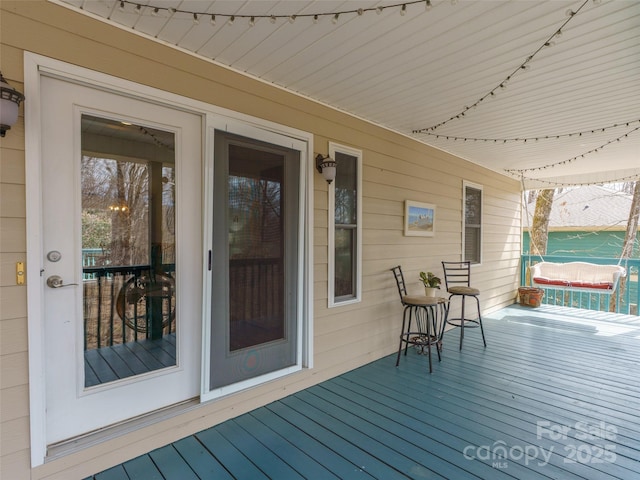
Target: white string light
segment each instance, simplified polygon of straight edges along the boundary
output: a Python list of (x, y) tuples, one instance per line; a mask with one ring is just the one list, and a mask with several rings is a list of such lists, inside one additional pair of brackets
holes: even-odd
[[(521, 175), (517, 177), (522, 180), (523, 190), (528, 190), (525, 186), (525, 180), (534, 183), (536, 182), (545, 185), (556, 187), (590, 186), (594, 185), (594, 182), (559, 182)], [(618, 183), (634, 181), (640, 181), (640, 174), (633, 174), (628, 176), (607, 180), (601, 180), (596, 183), (595, 184), (600, 185), (615, 183)]]
[(413, 134), (420, 133), (426, 133), (434, 130), (454, 120), (464, 117), (467, 112), (481, 104), (486, 99), (495, 97), (496, 91), (512, 79), (517, 73), (526, 71), (530, 69), (530, 63), (537, 54), (552, 42), (560, 34), (562, 29), (575, 17), (588, 2), (590, 0), (584, 0), (584, 3), (574, 12), (569, 17), (534, 53), (528, 56), (524, 62), (520, 64), (517, 68), (495, 87), (470, 106), (465, 106), (462, 111), (446, 120), (427, 128), (413, 130)]
[(209, 15), (223, 17), (229, 20), (239, 18), (245, 18), (249, 21), (253, 20), (254, 24), (257, 19), (263, 18), (268, 19), (273, 23), (280, 19), (286, 19), (292, 23), (298, 18), (303, 18), (308, 17), (316, 24), (321, 17), (332, 17), (335, 24), (340, 15), (353, 14), (361, 16), (369, 12), (373, 12), (380, 14), (389, 9), (398, 9), (401, 15), (405, 15), (407, 11), (408, 6), (416, 4), (424, 4), (426, 10), (430, 10), (432, 6), (432, 0), (414, 0), (375, 7), (351, 9), (329, 12), (321, 12), (302, 14), (261, 14), (252, 13), (246, 14), (225, 14), (217, 12), (214, 14), (207, 12), (190, 10), (171, 7), (165, 7), (158, 5), (140, 3), (132, 0), (119, 0), (119, 11), (125, 11), (125, 5), (132, 5), (136, 11), (142, 14), (148, 10), (152, 10), (152, 15), (157, 15), (161, 12), (167, 12), (170, 14), (185, 14), (195, 18), (197, 16)]
[(611, 144), (622, 141), (634, 132), (640, 130), (640, 125), (630, 131), (614, 139), (609, 141), (598, 147), (588, 151), (565, 160), (541, 166), (522, 169), (505, 169), (506, 173), (521, 175), (525, 172), (540, 171), (563, 165), (569, 164), (590, 154), (596, 153)]
[(611, 129), (623, 126), (629, 126), (635, 123), (640, 123), (640, 119), (632, 121), (625, 122), (608, 126), (576, 132), (552, 135), (540, 135), (529, 137), (507, 138), (481, 138), (439, 134), (428, 132), (422, 132), (423, 134), (437, 138), (458, 141), (466, 141), (496, 143), (502, 143), (523, 142), (521, 143), (533, 142), (571, 137), (580, 137), (591, 134), (601, 133)]

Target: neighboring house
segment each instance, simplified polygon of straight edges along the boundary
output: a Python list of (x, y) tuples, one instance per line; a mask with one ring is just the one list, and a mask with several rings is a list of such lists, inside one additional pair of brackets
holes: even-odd
[[(488, 312), (513, 303), (518, 285), (521, 237), (520, 182), (318, 103), (44, 1), (0, 3), (2, 18), (2, 74), (27, 97), (18, 122), (0, 142), (2, 157), (1, 260), (1, 474), (2, 479), (79, 479), (382, 357), (396, 350), (401, 308), (390, 268), (402, 263), (410, 288), (419, 291), (418, 271), (441, 271), (441, 260), (458, 260), (476, 253), (473, 277), (482, 288), (482, 309)], [(83, 317), (94, 307), (82, 301), (91, 289), (83, 280), (81, 214), (85, 209), (99, 224), (108, 208), (112, 257), (102, 260), (105, 282), (124, 294), (106, 317), (122, 319), (121, 329), (136, 331), (140, 308), (161, 311), (158, 341), (173, 338), (173, 358), (168, 364), (135, 371), (117, 383), (89, 377), (89, 356), (83, 350)], [(404, 206), (407, 199), (435, 206), (435, 236), (404, 236)], [(241, 325), (233, 314), (259, 296), (274, 294), (258, 316), (270, 317), (260, 341), (253, 324)], [(341, 158), (337, 179), (330, 187), (315, 169), (316, 154)], [(147, 201), (146, 213), (135, 212), (148, 228), (132, 231), (131, 199)], [(464, 227), (466, 197), (478, 202), (472, 232)], [(135, 246), (149, 262), (140, 272), (125, 247)], [(26, 285), (16, 284), (16, 263), (26, 262)], [(90, 176), (97, 171), (116, 171), (107, 181)], [(121, 234), (128, 229), (137, 235), (135, 241)], [(136, 171), (145, 180), (127, 181)], [(144, 308), (136, 302), (151, 296)], [(228, 349), (230, 337), (238, 345)]]
[[(562, 190), (555, 194), (549, 221), (547, 255), (587, 257), (601, 257), (620, 258), (633, 195), (613, 191), (600, 186), (593, 185)], [(530, 250), (529, 230), (533, 222), (533, 216), (535, 209), (535, 201), (527, 203), (527, 212), (523, 218), (524, 235), (523, 240), (523, 253), (527, 254)], [(632, 258), (640, 258), (640, 234), (636, 239)]]

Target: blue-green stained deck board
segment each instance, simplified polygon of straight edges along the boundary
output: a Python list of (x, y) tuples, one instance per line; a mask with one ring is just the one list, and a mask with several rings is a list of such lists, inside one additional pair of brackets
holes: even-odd
[(224, 467), (194, 436), (190, 436), (176, 442), (173, 445), (196, 474), (202, 479), (231, 480), (234, 478)]
[(352, 427), (368, 437), (375, 439), (388, 447), (390, 451), (382, 451), (387, 456), (379, 455), (407, 476), (415, 475), (418, 471), (427, 475), (427, 469), (420, 463), (428, 459), (432, 478), (455, 478), (468, 472), (434, 455), (431, 450), (435, 446), (425, 434), (429, 432), (417, 432), (406, 426), (399, 423), (399, 412), (395, 412), (393, 419), (388, 419), (381, 415), (376, 415), (364, 401), (365, 408), (355, 402), (352, 395), (342, 398), (337, 395), (333, 395), (326, 389), (316, 388), (301, 397), (313, 407), (335, 416), (336, 420)]
[[(485, 416), (477, 413), (472, 410), (475, 404), (468, 401), (468, 396), (461, 396), (457, 398), (450, 394), (452, 385), (446, 385), (438, 396), (439, 402), (420, 402), (423, 397), (435, 392), (427, 390), (423, 391), (407, 392), (407, 400), (406, 410), (412, 413), (420, 425), (430, 425), (435, 429), (442, 431), (448, 431), (460, 438), (458, 452), (464, 452), (464, 448), (468, 445), (475, 445), (480, 446), (491, 445), (496, 441), (503, 441), (511, 445), (517, 445), (521, 446), (532, 445), (543, 446), (547, 452), (549, 447), (543, 439), (537, 439), (535, 432), (535, 426), (537, 419), (527, 425), (534, 425), (533, 433), (527, 433), (525, 429), (519, 429), (515, 428), (505, 421), (504, 411), (509, 405), (502, 405), (503, 411), (490, 413)], [(586, 474), (592, 472), (590, 468), (586, 469), (581, 464), (577, 465), (578, 472), (566, 471), (563, 467), (563, 459), (554, 455), (549, 463), (542, 468), (536, 463), (530, 462), (526, 466), (510, 460), (508, 474), (515, 474), (517, 478), (528, 478), (531, 473), (525, 469), (538, 470), (540, 474), (566, 479), (572, 478), (576, 479), (591, 478)], [(390, 385), (399, 388), (406, 383), (408, 379), (401, 379), (395, 384)], [(496, 478), (497, 473), (483, 478)], [(439, 433), (438, 438), (443, 441), (443, 433)], [(376, 391), (384, 387), (378, 384)], [(447, 444), (456, 444), (448, 439)], [(560, 443), (554, 448), (560, 448)], [(471, 430), (468, 425), (473, 425)], [(604, 479), (609, 477), (600, 476)]]
[[(419, 466), (416, 462), (393, 450), (387, 443), (400, 440), (396, 438), (376, 438), (360, 431), (339, 418), (333, 418), (325, 411), (315, 406), (311, 407), (297, 394), (282, 401), (320, 426), (321, 425), (331, 425), (332, 434), (338, 436), (343, 444), (341, 450), (352, 450), (350, 454), (357, 463), (361, 465), (363, 469), (377, 478), (406, 478), (411, 469)], [(443, 478), (434, 474), (434, 478)], [(357, 445), (357, 450), (351, 447)]]
[[(640, 319), (548, 306), (536, 309), (514, 306), (485, 317), (486, 350), (482, 345), (479, 330), (467, 331), (462, 352), (458, 350), (458, 329), (446, 333), (442, 363), (434, 362), (434, 374), (428, 375), (428, 359), (411, 350), (396, 369), (394, 354), (179, 441), (95, 476), (99, 480), (199, 478), (276, 479), (300, 478), (317, 479), (425, 478), (546, 480), (550, 479), (637, 480), (640, 474)], [(610, 444), (616, 461), (567, 461), (571, 448), (589, 453)], [(590, 428), (604, 427), (615, 428), (614, 438), (603, 438), (599, 433), (587, 440), (575, 429), (579, 422)], [(539, 436), (538, 421), (569, 428), (566, 438)], [(466, 459), (464, 452), (477, 453), (504, 444), (507, 457)], [(530, 453), (550, 452), (548, 464), (540, 458), (513, 456), (527, 447)]]
[(343, 438), (341, 434), (344, 430), (342, 425), (336, 422), (323, 425), (317, 423), (287, 404), (288, 399), (295, 399), (295, 397), (287, 397), (281, 401), (268, 405), (269, 409), (290, 421), (324, 445), (334, 450), (335, 454), (340, 456), (352, 463), (356, 471), (361, 470), (376, 478), (405, 478), (398, 472), (384, 463), (368, 452), (367, 447), (370, 442), (364, 437), (354, 444)]
[(265, 446), (248, 432), (244, 429), (235, 421), (223, 423), (217, 430), (238, 449), (251, 452), (251, 461), (269, 478), (274, 478), (286, 480), (299, 480), (304, 478), (270, 449)]
[[(298, 449), (319, 463), (330, 469), (333, 474), (339, 478), (371, 479), (372, 477), (358, 466), (350, 462), (329, 446), (322, 444), (318, 440), (302, 429), (292, 423), (290, 419), (286, 419), (278, 415), (267, 408), (262, 408), (251, 412), (250, 415), (258, 420), (290, 441)], [(297, 452), (291, 452), (295, 455)]]
[(165, 480), (198, 480), (198, 477), (189, 465), (172, 445), (170, 445), (151, 451), (149, 455), (163, 476)]
[(300, 450), (298, 446), (277, 433), (252, 415), (244, 415), (235, 419), (235, 423), (242, 427), (245, 431), (249, 432), (263, 445), (278, 455), (288, 464), (305, 478), (320, 478), (328, 480), (339, 478), (326, 468), (311, 457)]
[(251, 462), (252, 453), (237, 448), (220, 433), (220, 430), (228, 421), (215, 428), (209, 429), (199, 433), (196, 436), (201, 443), (208, 449), (229, 472), (235, 478), (244, 478), (248, 479), (257, 478), (268, 478)]
[(127, 474), (123, 466), (119, 465), (103, 472), (91, 478), (95, 478), (95, 480), (128, 480), (131, 478)]
[(163, 476), (151, 459), (149, 455), (144, 455), (124, 463), (123, 465), (128, 475), (130, 480), (164, 480)]

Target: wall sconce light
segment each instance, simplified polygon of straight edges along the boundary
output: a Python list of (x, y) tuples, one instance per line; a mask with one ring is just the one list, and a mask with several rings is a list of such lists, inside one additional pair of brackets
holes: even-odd
[(20, 102), (25, 99), (24, 95), (19, 92), (9, 85), (0, 72), (0, 136), (5, 138), (6, 131), (10, 129), (16, 122), (18, 117), (18, 109)]
[(316, 167), (319, 173), (321, 173), (328, 184), (332, 183), (336, 176), (336, 168), (337, 162), (328, 155), (326, 157), (320, 154), (316, 155)]

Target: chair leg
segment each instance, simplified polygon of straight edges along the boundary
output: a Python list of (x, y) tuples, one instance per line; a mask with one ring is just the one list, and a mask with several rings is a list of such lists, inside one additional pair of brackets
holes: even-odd
[(438, 306), (430, 307), (431, 318), (431, 322), (433, 334), (433, 338), (435, 339), (439, 363), (441, 360), (441, 339), (439, 335), (439, 330), (437, 326)]
[(408, 308), (409, 313), (409, 317), (408, 324), (406, 332), (406, 340), (404, 354), (406, 356), (408, 352), (408, 348), (409, 344), (411, 328), (413, 316), (415, 312), (416, 318), (416, 322), (418, 322), (418, 317), (417, 319), (418, 312), (414, 310), (414, 307), (406, 307), (407, 310)]
[(478, 298), (477, 296), (473, 298), (475, 298), (477, 303), (478, 313), (478, 321), (480, 328), (482, 336), (484, 347), (486, 347), (486, 342), (483, 327), (480, 310), (480, 303)]
[(463, 295), (461, 296), (462, 300), (461, 312), (460, 325), (460, 342), (459, 349), (462, 350), (462, 349), (464, 334), (465, 309), (466, 297), (467, 296)]
[(427, 309), (425, 306), (424, 310), (424, 314), (426, 315), (425, 321), (427, 329), (427, 346), (429, 361), (429, 373), (432, 373), (432, 368), (431, 345), (431, 325), (429, 319), (429, 314)]
[(400, 357), (402, 350), (403, 339), (405, 335), (405, 331), (406, 317), (407, 309), (405, 308), (403, 312), (403, 320), (401, 332), (400, 337), (399, 346), (397, 356), (396, 367), (398, 366), (400, 361)]

